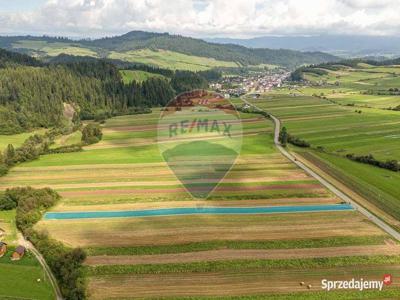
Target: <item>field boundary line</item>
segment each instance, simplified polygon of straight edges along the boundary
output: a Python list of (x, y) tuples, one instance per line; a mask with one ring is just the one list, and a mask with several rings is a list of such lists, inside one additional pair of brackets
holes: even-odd
[(242, 96), (241, 98), (243, 102), (259, 111), (263, 111), (269, 114), (274, 123), (275, 127), (274, 134), (274, 144), (283, 155), (293, 163), (317, 180), (324, 186), (345, 202), (350, 203), (355, 209), (361, 213), (376, 225), (380, 228), (398, 241), (400, 241), (400, 233), (376, 216), (360, 205), (351, 198), (346, 194), (341, 191), (332, 184), (326, 179), (319, 175), (303, 163), (299, 161), (280, 144), (279, 139), (279, 135), (281, 127), (281, 122), (279, 119), (253, 104), (249, 102)]

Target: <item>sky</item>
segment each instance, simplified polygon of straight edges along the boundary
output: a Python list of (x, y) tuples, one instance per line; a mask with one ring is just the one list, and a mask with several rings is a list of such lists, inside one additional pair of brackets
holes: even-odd
[(18, 35), (22, 34), (62, 36), (88, 38), (117, 35), (134, 30), (140, 30), (171, 33), (197, 37), (221, 37), (244, 38), (270, 35), (279, 36), (283, 35), (296, 36), (329, 34), (388, 35), (400, 36), (400, 19), (398, 15), (400, 0), (0, 0), (0, 35)]

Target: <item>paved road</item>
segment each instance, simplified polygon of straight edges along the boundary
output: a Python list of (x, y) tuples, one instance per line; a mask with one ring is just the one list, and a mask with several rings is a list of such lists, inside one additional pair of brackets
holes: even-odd
[[(338, 189), (332, 184), (309, 168), (306, 165), (299, 161), (292, 155), (283, 147), (281, 145), (279, 141), (279, 136), (281, 125), (280, 120), (274, 116), (270, 115), (275, 124), (274, 142), (279, 151), (286, 157), (295, 164), (317, 180), (324, 186), (334, 193), (338, 197), (344, 201), (351, 204), (353, 207), (365, 216), (383, 230), (397, 240), (400, 241), (400, 233), (394, 229), (377, 217), (371, 213), (366, 209), (358, 204), (348, 196), (344, 193)], [(260, 111), (264, 111), (263, 110), (247, 101), (244, 97), (240, 97), (244, 102)]]
[(18, 233), (18, 239), (20, 244), (24, 245), (26, 249), (30, 250), (35, 256), (43, 268), (52, 285), (56, 295), (56, 300), (63, 300), (63, 298), (56, 279), (55, 278), (51, 270), (47, 264), (45, 260), (41, 254), (34, 246), (31, 242), (26, 239), (25, 238), (21, 233)]

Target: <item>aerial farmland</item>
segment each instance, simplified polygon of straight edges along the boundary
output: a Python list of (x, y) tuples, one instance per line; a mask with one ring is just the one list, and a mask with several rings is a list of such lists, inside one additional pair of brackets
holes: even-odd
[[(253, 113), (240, 113), (243, 126), (243, 146), (234, 166), (207, 199), (194, 199), (176, 177), (161, 156), (157, 144), (157, 124), (161, 111), (156, 109), (150, 114), (116, 117), (106, 121), (102, 128), (104, 136), (100, 142), (86, 147), (80, 152), (47, 155), (13, 168), (0, 184), (2, 190), (23, 184), (36, 188), (50, 187), (62, 195), (62, 200), (35, 226), (36, 230), (45, 232), (68, 247), (82, 247), (88, 254), (85, 265), (89, 299), (127, 299), (134, 295), (141, 298), (180, 297), (221, 297), (265, 295), (269, 299), (285, 299), (306, 294), (317, 299), (323, 296), (320, 285), (323, 278), (340, 279), (362, 276), (377, 280), (384, 274), (400, 275), (399, 260), (400, 248), (394, 239), (350, 206), (346, 206), (339, 198), (281, 154), (273, 143), (273, 123), (261, 115)], [(134, 217), (103, 217), (102, 212), (120, 212), (191, 208), (202, 209), (207, 208), (253, 208), (255, 212), (248, 214), (193, 214)], [(292, 132), (297, 118), (302, 119), (301, 109), (290, 110), (290, 100), (275, 100), (276, 95), (266, 95), (265, 108), (280, 115)], [(316, 106), (315, 114), (352, 115), (346, 109), (318, 103), (319, 99), (305, 96), (296, 100), (296, 106)], [(256, 213), (262, 207), (291, 208), (292, 212)], [(396, 283), (378, 294), (388, 298), (399, 291)], [(356, 296), (353, 292), (329, 293), (329, 299)], [(96, 212), (92, 217), (62, 217), (68, 214), (85, 213)], [(378, 292), (370, 292), (373, 299)]]

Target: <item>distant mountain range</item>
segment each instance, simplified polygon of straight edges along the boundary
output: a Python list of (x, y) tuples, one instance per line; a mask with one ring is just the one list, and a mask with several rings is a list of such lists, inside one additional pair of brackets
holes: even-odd
[(348, 35), (322, 35), (318, 36), (268, 36), (246, 39), (215, 38), (206, 40), (214, 43), (229, 44), (231, 43), (253, 48), (288, 49), (300, 51), (320, 51), (344, 57), (363, 57), (367, 56), (380, 57), (393, 57), (400, 56), (400, 36), (370, 36)]
[(0, 48), (11, 50), (38, 57), (52, 57), (62, 54), (118, 59), (133, 62), (138, 62), (176, 69), (183, 68), (194, 69), (202, 69), (214, 67), (224, 67), (258, 65), (266, 64), (271, 65), (277, 65), (292, 68), (305, 64), (314, 64), (332, 61), (339, 59), (333, 55), (317, 51), (308, 51), (304, 52), (292, 50), (274, 49), (263, 48), (251, 49), (240, 45), (212, 43), (197, 39), (164, 33), (155, 33), (139, 31), (133, 31), (123, 35), (93, 40), (73, 40), (66, 38), (23, 36), (0, 37)]

